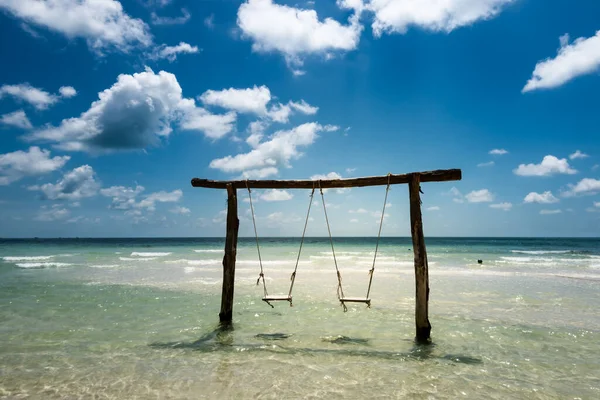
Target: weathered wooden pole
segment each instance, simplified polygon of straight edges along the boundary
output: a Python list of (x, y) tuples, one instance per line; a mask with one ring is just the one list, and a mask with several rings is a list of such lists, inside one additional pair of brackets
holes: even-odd
[(233, 185), (229, 184), (226, 186), (228, 197), (226, 231), (225, 252), (223, 260), (223, 273), (222, 294), (221, 309), (219, 315), (221, 324), (230, 324), (232, 321), (232, 314), (234, 298), (234, 291), (235, 269), (237, 246), (239, 223), (237, 208), (237, 192)]
[(420, 188), (421, 176), (417, 173), (413, 174), (409, 183), (410, 208), (411, 224), (411, 232), (413, 244), (415, 273), (416, 293), (415, 321), (416, 323), (416, 336), (415, 340), (419, 343), (429, 343), (431, 327), (428, 317), (429, 283), (428, 274), (428, 266), (426, 249), (423, 230), (421, 209)]

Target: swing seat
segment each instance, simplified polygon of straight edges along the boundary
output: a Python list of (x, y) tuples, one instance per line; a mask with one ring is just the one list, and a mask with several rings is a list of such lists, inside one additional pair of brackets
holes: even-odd
[(262, 300), (268, 303), (268, 302), (275, 301), (287, 301), (292, 302), (292, 296), (288, 295), (283, 295), (277, 296), (269, 295), (263, 297)]
[(364, 303), (370, 306), (371, 300), (370, 298), (364, 298), (348, 297), (344, 297), (339, 299), (341, 303), (347, 303), (345, 302), (354, 303)]

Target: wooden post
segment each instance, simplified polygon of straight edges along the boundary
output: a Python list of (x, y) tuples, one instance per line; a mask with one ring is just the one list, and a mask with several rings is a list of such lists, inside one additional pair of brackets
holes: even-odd
[(423, 231), (420, 192), (420, 174), (414, 173), (409, 184), (410, 205), (411, 227), (411, 232), (413, 244), (415, 273), (416, 291), (416, 306), (415, 310), (416, 336), (415, 340), (419, 343), (429, 343), (431, 327), (428, 317), (429, 283), (428, 276), (428, 266), (426, 250)]
[(235, 269), (237, 246), (239, 223), (237, 211), (237, 196), (236, 191), (230, 183), (226, 186), (228, 197), (225, 250), (223, 261), (223, 273), (222, 294), (221, 309), (219, 315), (221, 324), (230, 324), (232, 321), (232, 315), (234, 296), (234, 291)]

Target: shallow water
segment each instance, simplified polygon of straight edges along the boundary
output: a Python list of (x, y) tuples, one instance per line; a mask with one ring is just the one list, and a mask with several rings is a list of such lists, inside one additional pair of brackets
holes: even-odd
[[(259, 270), (254, 242), (242, 238), (239, 244), (233, 330), (217, 329), (221, 276), (222, 240), (184, 239), (1, 241), (0, 249), (0, 398), (292, 398), (453, 398), (600, 399), (600, 241), (587, 239), (427, 239), (430, 266), (432, 346), (414, 345), (414, 282), (410, 239), (386, 238), (380, 248), (371, 297), (372, 309), (353, 304), (344, 314), (336, 299), (336, 276), (327, 240), (310, 238), (305, 244), (294, 290), (294, 308), (278, 302), (273, 310), (261, 301), (262, 288), (255, 285)], [(336, 252), (347, 296), (364, 296), (375, 245), (374, 239), (336, 239)], [(262, 251), (268, 288), (272, 294), (287, 293), (296, 255), (299, 239), (264, 239)]]

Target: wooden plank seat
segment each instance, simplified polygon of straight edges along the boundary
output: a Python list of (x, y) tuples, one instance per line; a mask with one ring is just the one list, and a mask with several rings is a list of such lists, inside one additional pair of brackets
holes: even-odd
[(364, 303), (370, 306), (371, 300), (370, 298), (364, 298), (348, 297), (344, 297), (339, 299), (341, 303), (351, 302), (354, 303)]
[(288, 295), (283, 295), (275, 296), (273, 295), (263, 296), (262, 300), (266, 302), (277, 301), (287, 301), (292, 302), (292, 296)]

